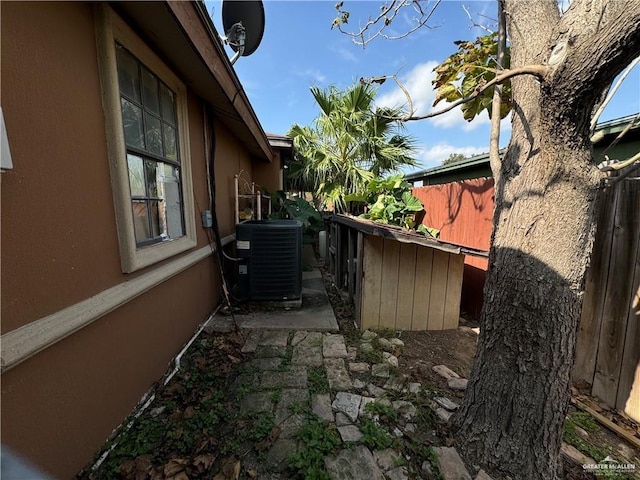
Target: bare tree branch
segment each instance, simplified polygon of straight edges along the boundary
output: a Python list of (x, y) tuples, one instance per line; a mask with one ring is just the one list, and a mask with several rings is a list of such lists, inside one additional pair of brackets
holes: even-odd
[[(470, 101), (476, 98), (486, 90), (494, 85), (499, 84), (510, 78), (521, 75), (532, 75), (542, 80), (544, 80), (549, 71), (548, 67), (544, 65), (529, 65), (514, 69), (505, 70), (490, 81), (480, 87), (471, 95), (452, 103), (447, 107), (441, 110), (427, 114), (414, 116), (410, 111), (408, 115), (400, 117), (387, 117), (395, 120), (404, 121), (416, 121), (434, 117), (445, 113), (455, 108), (460, 105)], [(404, 87), (402, 88), (409, 102), (410, 96)]]
[(640, 152), (639, 152), (635, 154), (635, 155), (628, 159), (624, 161), (615, 164), (610, 167), (614, 170), (620, 170), (626, 167), (631, 165), (639, 160), (640, 160)]
[(471, 14), (465, 5), (464, 4), (461, 6), (464, 11), (469, 19), (471, 23), (472, 27), (476, 27), (484, 30), (489, 33), (493, 33), (493, 31), (484, 25), (476, 23), (473, 19)]
[(621, 85), (633, 69), (640, 61), (640, 55), (632, 62), (629, 65), (622, 73), (616, 82), (616, 83), (608, 92), (607, 96), (594, 115), (591, 121), (590, 130), (590, 134), (593, 135), (595, 131), (598, 119), (601, 115)]
[(607, 187), (611, 187), (616, 185), (628, 177), (633, 173), (637, 171), (640, 167), (640, 152), (629, 159), (625, 161), (616, 164), (612, 166), (613, 170), (617, 171), (630, 166), (637, 163), (637, 165), (629, 169), (621, 175), (616, 177), (609, 178), (606, 184)]
[[(355, 44), (364, 47), (376, 38), (379, 37), (389, 40), (395, 40), (404, 38), (422, 27), (431, 28), (435, 28), (427, 24), (436, 9), (442, 0), (436, 0), (427, 13), (424, 11), (420, 2), (425, 0), (393, 0), (387, 5), (383, 5), (381, 12), (376, 18), (369, 18), (365, 25), (356, 32), (350, 32), (343, 29), (342, 24), (347, 22), (339, 22), (335, 24), (340, 32), (350, 37)], [(411, 19), (416, 24), (407, 31), (398, 35), (388, 35), (384, 33), (385, 29), (393, 22), (403, 8), (412, 6), (417, 15)], [(371, 33), (374, 28), (378, 29)]]
[[(608, 151), (616, 145), (621, 140), (624, 135), (640, 122), (640, 113), (638, 113), (634, 119), (630, 122), (627, 125), (623, 131), (621, 131), (611, 144), (601, 153), (601, 157), (604, 157)], [(604, 132), (601, 131), (591, 136), (590, 140), (593, 145), (597, 143), (604, 138)]]
[[(502, 85), (497, 84), (493, 92), (491, 121), (490, 144), (490, 164), (495, 175), (499, 171), (500, 157), (499, 150), (500, 130), (502, 95)], [(496, 61), (498, 68), (503, 68), (506, 48), (506, 22), (504, 12), (504, 6), (502, 0), (498, 0), (498, 49)]]

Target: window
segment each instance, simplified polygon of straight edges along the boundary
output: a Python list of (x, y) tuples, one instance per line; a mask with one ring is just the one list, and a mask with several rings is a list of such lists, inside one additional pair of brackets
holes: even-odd
[(181, 207), (180, 166), (176, 118), (176, 94), (120, 44), (116, 44), (117, 64), (124, 137), (125, 141), (131, 200), (135, 236), (137, 245), (142, 246), (181, 237), (184, 233), (183, 213)]
[(187, 126), (186, 88), (170, 70), (109, 7), (102, 5), (98, 7), (97, 29), (100, 67), (114, 200), (123, 271), (132, 272), (186, 250), (196, 245)]

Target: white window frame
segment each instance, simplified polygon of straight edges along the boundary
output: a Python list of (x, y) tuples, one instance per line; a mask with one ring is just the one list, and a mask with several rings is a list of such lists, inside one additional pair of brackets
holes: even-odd
[[(163, 62), (111, 8), (104, 4), (97, 4), (95, 12), (98, 61), (101, 83), (109, 162), (122, 269), (126, 273), (131, 273), (190, 249), (197, 245), (188, 127), (187, 88)], [(138, 248), (136, 242), (130, 192), (128, 167), (122, 117), (116, 55), (116, 43), (121, 44), (168, 86), (176, 95), (177, 129), (182, 188), (182, 205), (184, 218), (185, 236)]]

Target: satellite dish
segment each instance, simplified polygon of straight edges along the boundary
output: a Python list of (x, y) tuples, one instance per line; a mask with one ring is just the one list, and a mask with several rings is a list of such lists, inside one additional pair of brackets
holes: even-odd
[(223, 0), (222, 5), (222, 16), (223, 26), (226, 37), (223, 39), (236, 53), (230, 62), (233, 64), (239, 56), (250, 56), (258, 47), (263, 37), (265, 22), (265, 16), (262, 0)]

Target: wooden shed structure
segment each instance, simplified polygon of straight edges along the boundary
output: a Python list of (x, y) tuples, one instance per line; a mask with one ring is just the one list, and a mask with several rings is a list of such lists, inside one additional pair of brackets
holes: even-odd
[(378, 329), (411, 330), (418, 331), (452, 329), (457, 328), (460, 310), (460, 301), (464, 264), (464, 254), (487, 257), (487, 252), (437, 240), (393, 226), (385, 225), (347, 215), (336, 215), (331, 218), (330, 242), (328, 250), (329, 268), (338, 287), (347, 290), (356, 307), (356, 324), (363, 329)]

